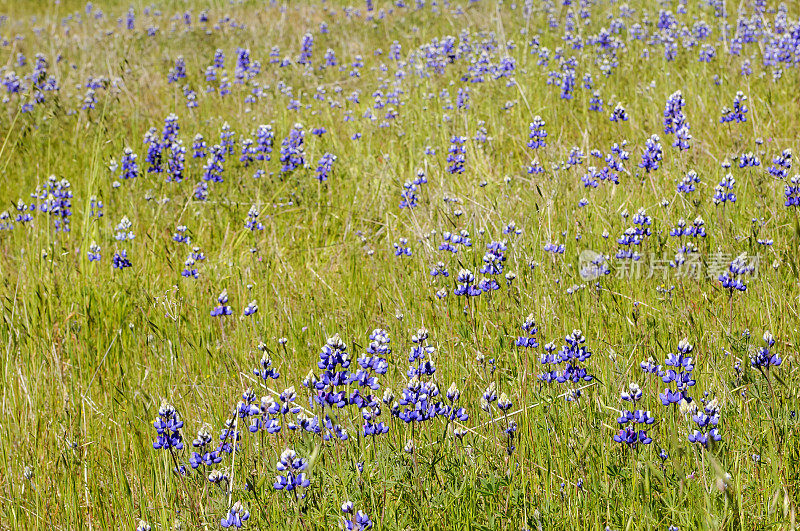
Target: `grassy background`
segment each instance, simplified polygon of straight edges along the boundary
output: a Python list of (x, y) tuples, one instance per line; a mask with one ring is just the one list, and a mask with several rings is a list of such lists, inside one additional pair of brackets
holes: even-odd
[[(463, 2), (464, 14), (453, 14), (454, 4), (418, 10), (397, 8), (383, 20), (344, 16), (345, 3), (290, 3), (285, 9), (258, 2), (161, 2), (161, 17), (143, 15), (145, 3), (134, 3), (138, 24), (133, 32), (116, 27), (128, 3), (98, 3), (106, 17), (63, 20), (84, 7), (77, 2), (0, 2), (5, 19), (0, 35), (25, 37), (0, 49), (6, 70), (29, 71), (14, 65), (16, 54), (44, 53), (62, 88), (31, 113), (20, 114), (17, 95), (0, 111), (0, 196), (10, 209), (52, 174), (70, 181), (74, 192), (71, 234), (54, 233), (45, 215), (0, 234), (3, 355), (0, 494), (3, 528), (97, 529), (135, 526), (141, 517), (160, 530), (174, 526), (215, 528), (233, 498), (245, 501), (253, 528), (330, 528), (338, 525), (341, 502), (350, 499), (383, 529), (450, 528), (788, 528), (794, 526), (799, 448), (797, 422), (798, 226), (796, 212), (783, 206), (783, 183), (765, 173), (771, 158), (797, 139), (798, 78), (796, 68), (786, 68), (779, 83), (761, 66), (760, 44), (746, 44), (741, 57), (728, 56), (712, 9), (693, 5), (678, 19), (690, 27), (698, 17), (713, 26), (717, 58), (709, 64), (696, 62), (697, 50), (680, 47), (677, 60), (665, 62), (662, 49), (628, 39), (611, 77), (602, 76), (592, 47), (564, 52), (580, 59), (574, 100), (562, 100), (527, 44), (534, 34), (552, 52), (561, 45), (567, 7), (552, 10), (562, 27), (549, 29), (542, 4), (526, 19), (520, 5)], [(180, 479), (167, 455), (152, 450), (153, 422), (162, 398), (174, 404), (185, 421), (186, 445), (204, 422), (218, 430), (252, 380), (259, 340), (267, 343), (282, 374), (273, 389), (295, 386), (304, 404), (307, 391), (300, 384), (328, 336), (339, 333), (357, 358), (375, 327), (389, 330), (394, 351), (381, 387), (403, 388), (411, 334), (422, 325), (431, 331), (440, 388), (457, 382), (470, 415), (470, 432), (460, 444), (435, 420), (415, 432), (415, 459), (402, 452), (412, 430), (395, 419), (377, 445), (358, 436), (360, 416), (353, 410), (349, 442), (320, 447), (308, 433), (259, 438), (245, 432), (235, 463), (222, 463), (234, 477), (232, 496), (198, 476)], [(674, 252), (668, 233), (679, 218), (704, 217), (708, 235), (699, 246), (705, 261), (715, 253), (760, 255), (758, 274), (732, 301), (714, 278), (619, 278), (620, 262), (612, 259), (612, 274), (579, 290), (578, 255), (584, 248), (614, 255), (617, 239), (631, 223), (619, 214), (642, 206), (654, 220), (642, 253)], [(209, 202), (194, 202), (191, 192), (203, 169), (187, 155), (187, 180), (177, 185), (150, 173), (114, 189), (108, 163), (130, 145), (144, 168), (143, 133), (176, 112), (187, 150), (196, 132), (215, 143), (225, 121), (242, 139), (266, 122), (276, 131), (276, 151), (262, 181), (235, 161), (225, 163), (225, 182), (211, 185)], [(492, 35), (500, 43), (514, 40), (515, 86), (503, 79), (472, 85), (469, 111), (442, 109), (457, 91), (468, 62), (460, 59), (439, 76), (419, 77), (407, 67), (398, 119), (384, 129), (364, 118), (375, 90), (390, 91), (397, 65), (372, 53), (399, 40), (405, 58), (425, 42), (464, 31), (473, 42)], [(666, 386), (637, 367), (648, 355), (662, 361), (685, 336), (695, 347), (695, 398), (708, 390), (722, 403), (721, 442), (705, 451), (686, 441), (695, 424), (676, 409), (661, 406), (657, 395)], [(593, 354), (588, 365), (597, 378), (578, 403), (564, 402), (560, 386), (540, 384), (538, 355), (513, 346), (527, 314), (537, 317), (540, 344), (562, 341), (574, 327), (583, 330)], [(451, 292), (458, 268), (479, 270), (485, 246), (512, 219), (525, 232), (509, 241), (507, 270), (518, 274), (511, 287), (476, 298), (468, 309)], [(203, 72), (217, 47), (225, 50), (229, 78), (238, 45), (263, 64), (257, 80), (266, 93), (256, 104), (243, 103), (252, 87), (233, 84), (233, 95), (206, 94)], [(632, 155), (618, 184), (585, 190), (580, 179), (593, 158), (574, 168), (551, 170), (573, 146), (604, 151), (624, 139)], [(630, 452), (614, 442), (621, 390), (637, 381), (657, 422), (649, 429), (655, 444)], [(366, 65), (358, 79), (336, 69), (311, 71), (267, 64), (272, 45), (294, 58), (304, 31), (314, 32), (314, 63), (331, 47), (344, 65), (361, 53)], [(287, 445), (314, 459), (302, 512), (272, 485), (277, 457)], [(506, 456), (501, 422), (479, 409), (480, 395), (491, 380), (512, 398), (520, 431), (515, 454)], [(278, 173), (277, 144), (295, 122), (329, 130), (321, 139), (307, 133), (306, 168), (283, 177)], [(662, 133), (663, 102), (680, 88), (694, 139), (691, 151), (679, 153)], [(712, 204), (713, 187), (726, 173), (720, 162), (746, 151), (761, 152), (762, 167), (750, 171), (734, 169), (738, 201), (724, 210)], [(772, 372), (773, 390), (754, 369), (737, 376), (735, 360), (745, 365), (765, 329), (774, 333), (784, 364)], [(444, 171), (450, 135), (474, 135), (481, 120), (493, 140), (483, 147), (468, 141), (467, 171), (455, 176)], [(132, 269), (112, 270), (113, 228), (123, 215), (133, 221)], [(188, 249), (170, 238), (182, 223), (207, 256), (196, 281), (179, 276)], [(537, 113), (547, 121), (548, 146), (537, 153), (546, 174), (529, 177), (528, 124)], [(640, 175), (637, 166), (646, 137), (661, 133), (665, 157), (658, 172)], [(398, 209), (400, 190), (422, 166), (429, 180), (414, 211)], [(748, 122), (723, 127), (718, 116), (739, 89), (748, 96)], [(453, 256), (437, 251), (442, 231), (469, 230), (474, 246)], [(80, 110), (88, 76), (106, 76), (117, 87), (99, 91), (96, 110)], [(600, 3), (580, 31), (585, 39), (605, 26), (620, 6)], [(338, 156), (332, 178), (321, 186), (313, 177), (316, 162), (325, 151)], [(606, 104), (601, 114), (587, 111), (591, 92), (581, 88), (583, 73), (591, 73)], [(220, 322), (208, 316), (221, 289), (227, 288), (235, 315)], [(703, 181), (687, 201), (674, 186), (692, 168)], [(266, 230), (252, 235), (242, 224), (250, 205), (258, 206)], [(179, 54), (186, 58), (188, 79), (167, 85), (167, 72)], [(631, 1), (636, 21), (658, 19), (650, 3)], [(291, 112), (277, 85), (282, 81), (307, 109)], [(452, 273), (446, 283), (432, 280), (428, 270), (441, 259)], [(631, 121), (611, 124), (607, 113), (620, 100)], [(199, 108), (187, 109), (181, 88), (185, 82), (198, 92)], [(414, 255), (395, 258), (391, 244), (407, 236)], [(103, 262), (90, 264), (85, 254), (92, 240), (103, 246)], [(105, 201), (104, 218), (88, 216), (92, 195)], [(319, 85), (342, 109), (311, 98)], [(560, 257), (542, 251), (548, 241), (567, 245)], [(238, 317), (253, 298), (260, 307), (254, 319)], [(194, 15), (191, 27), (169, 18), (187, 9)], [(754, 75), (738, 75), (744, 57), (752, 57)], [(497, 361), (494, 372), (474, 361), (479, 354)], [(344, 100), (354, 89), (362, 91), (358, 105)], [(433, 294), (444, 285), (452, 294), (440, 302)], [(208, 8), (209, 24), (195, 20), (201, 8)], [(227, 15), (245, 28), (220, 22)]]

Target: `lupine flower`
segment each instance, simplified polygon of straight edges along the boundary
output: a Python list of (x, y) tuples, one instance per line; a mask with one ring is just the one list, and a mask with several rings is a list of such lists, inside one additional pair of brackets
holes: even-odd
[(182, 182), (185, 169), (185, 157), (186, 149), (179, 139), (170, 145), (169, 148), (167, 160), (167, 170), (168, 174), (166, 178), (166, 182)]
[(55, 175), (51, 175), (48, 179), (44, 186), (37, 186), (35, 190), (31, 195), (32, 200), (29, 210), (34, 211), (38, 208), (39, 212), (47, 213), (53, 221), (53, 224), (55, 232), (70, 232), (70, 217), (72, 216), (71, 201), (73, 195), (70, 182), (65, 179), (58, 180)]
[[(652, 439), (647, 435), (647, 425), (653, 424), (655, 420), (649, 411), (638, 409), (632, 411), (625, 409), (621, 411), (621, 416), (617, 419), (617, 423), (622, 426), (632, 422), (634, 426), (627, 426), (621, 430), (618, 434), (613, 437), (615, 441), (627, 445), (632, 448), (636, 447), (640, 443), (646, 445), (652, 443)], [(623, 401), (630, 401), (635, 405), (642, 396), (641, 390), (637, 384), (631, 383), (627, 391), (621, 392), (621, 397)], [(637, 425), (643, 429), (636, 429)]]
[(733, 188), (736, 182), (731, 174), (727, 174), (719, 183), (715, 188), (715, 193), (712, 199), (715, 205), (724, 204), (727, 202), (736, 203), (736, 195), (733, 191)]
[(154, 449), (174, 449), (179, 450), (183, 448), (183, 440), (180, 431), (183, 426), (183, 422), (174, 407), (165, 401), (163, 401), (158, 412), (158, 416), (153, 424), (157, 434), (156, 440), (153, 444)]
[(197, 108), (198, 106), (197, 97), (197, 93), (188, 85), (184, 85), (183, 90), (184, 96), (186, 100), (186, 104), (187, 108)]
[(276, 490), (284, 490), (288, 492), (294, 491), (295, 489), (306, 488), (310, 485), (310, 481), (305, 472), (308, 465), (306, 459), (297, 457), (296, 451), (289, 449), (285, 449), (282, 453), (276, 467), (279, 474), (276, 476), (276, 480), (272, 487)]
[(524, 348), (537, 348), (539, 344), (536, 337), (538, 330), (533, 314), (530, 314), (523, 323), (522, 328), (527, 336), (519, 336), (516, 341), (516, 346)]
[(529, 125), (529, 138), (528, 147), (535, 150), (547, 145), (545, 139), (547, 137), (547, 133), (545, 129), (545, 121), (537, 115)]
[(220, 137), (220, 145), (223, 154), (233, 155), (235, 152), (235, 140), (234, 138), (236, 133), (232, 131), (229, 124), (226, 122), (221, 126)]
[(696, 188), (696, 184), (701, 183), (700, 178), (694, 170), (690, 170), (677, 185), (677, 192), (687, 194), (694, 191)]
[(722, 115), (720, 121), (721, 123), (740, 122), (746, 122), (747, 120), (746, 113), (750, 111), (745, 104), (747, 97), (740, 91), (738, 91), (735, 96), (733, 103), (733, 110), (726, 107), (722, 108)]
[(353, 509), (353, 503), (348, 501), (342, 504), (342, 513), (349, 516), (342, 516), (342, 527), (348, 531), (366, 531), (372, 529), (373, 524), (367, 514), (360, 510), (351, 516)]
[(101, 261), (101, 248), (97, 243), (93, 241), (89, 248), (88, 254), (88, 258), (90, 262), (95, 261)]
[(303, 146), (305, 133), (301, 124), (296, 123), (290, 132), (289, 136), (282, 141), (281, 145), (280, 160), (282, 165), (281, 172), (286, 173), (290, 172), (300, 167), (304, 164), (304, 148)]
[(475, 278), (474, 274), (470, 271), (466, 269), (461, 269), (457, 277), (458, 286), (454, 290), (454, 294), (457, 296), (465, 296), (472, 297), (480, 295), (482, 293), (481, 289), (474, 284)]
[(221, 293), (218, 298), (218, 305), (212, 309), (210, 313), (212, 317), (220, 317), (229, 315), (233, 314), (231, 306), (227, 305), (228, 301), (228, 297), (226, 288)]
[(245, 227), (252, 232), (257, 230), (261, 231), (264, 230), (264, 225), (258, 220), (259, 214), (258, 208), (254, 204), (249, 210), (247, 216), (244, 223)]
[(755, 167), (760, 166), (760, 159), (756, 155), (751, 152), (747, 152), (739, 156), (739, 168)]
[(263, 161), (267, 161), (271, 160), (271, 154), (273, 149), (274, 137), (274, 133), (272, 127), (269, 125), (260, 125), (256, 132), (256, 144), (254, 149), (256, 154), (256, 160)]
[(145, 160), (149, 164), (148, 169), (148, 173), (159, 173), (163, 172), (162, 162), (163, 164), (162, 155), (163, 147), (155, 127), (151, 127), (145, 135), (143, 143), (147, 146), (147, 152)]
[(182, 56), (178, 56), (175, 61), (174, 66), (169, 72), (167, 77), (168, 83), (178, 82), (178, 80), (186, 77), (186, 69), (185, 60)]
[(251, 514), (243, 508), (241, 502), (237, 501), (230, 509), (226, 517), (221, 519), (220, 523), (223, 528), (227, 528), (231, 527), (240, 528), (244, 525), (244, 522), (248, 520)]
[(800, 209), (800, 174), (793, 176), (790, 183), (785, 186), (785, 192), (784, 190), (785, 200), (784, 204), (787, 208), (793, 206)]
[(315, 178), (321, 182), (327, 180), (333, 168), (333, 163), (337, 160), (336, 156), (330, 153), (326, 153), (319, 159), (318, 166), (316, 172)]
[(752, 366), (760, 370), (768, 370), (770, 366), (780, 366), (782, 363), (782, 359), (778, 354), (771, 351), (771, 349), (775, 343), (774, 337), (769, 331), (765, 331), (763, 337), (765, 345), (764, 347), (760, 347), (755, 354), (751, 354), (750, 359)]
[(642, 368), (649, 372), (656, 372), (661, 377), (663, 382), (668, 384), (674, 382), (677, 390), (665, 389), (664, 393), (658, 394), (662, 404), (666, 406), (678, 403), (682, 400), (691, 401), (691, 399), (688, 395), (688, 388), (695, 385), (695, 380), (693, 379), (692, 372), (694, 368), (693, 359), (689, 354), (693, 351), (693, 346), (689, 343), (687, 339), (682, 339), (678, 345), (676, 354), (669, 354), (664, 362), (666, 367), (673, 367), (670, 369), (663, 369), (659, 366), (649, 370), (653, 366), (642, 364)]
[(692, 419), (698, 427), (688, 437), (689, 442), (697, 443), (707, 448), (710, 441), (721, 441), (721, 436), (716, 427), (720, 419), (720, 407), (716, 398), (707, 402), (703, 399), (703, 410), (693, 403), (691, 408), (692, 414)]
[(600, 94), (600, 91), (596, 90), (592, 92), (592, 96), (589, 102), (590, 106), (589, 105), (589, 110), (595, 112), (603, 112), (603, 101)]
[(744, 276), (753, 272), (754, 266), (747, 263), (745, 255), (740, 255), (733, 260), (729, 266), (727, 271), (719, 275), (718, 279), (721, 283), (723, 288), (729, 290), (731, 294), (735, 291), (746, 291), (747, 286), (744, 280)]
[(310, 64), (311, 57), (313, 48), (313, 37), (311, 33), (307, 33), (302, 37), (301, 44), (301, 49), (300, 54), (298, 58), (297, 63), (303, 65)]
[(196, 470), (201, 464), (207, 466), (213, 466), (223, 461), (217, 450), (208, 450), (213, 439), (209, 426), (205, 423), (198, 432), (197, 437), (191, 442), (194, 449), (189, 459), (190, 466)]
[[(222, 174), (224, 170), (223, 166), (224, 160), (224, 149), (219, 145), (215, 145), (210, 148), (210, 154), (204, 166), (204, 172), (202, 178), (204, 181), (215, 182), (222, 182), (223, 180)], [(207, 184), (205, 188), (207, 189)]]
[(659, 135), (652, 135), (646, 142), (645, 147), (639, 167), (643, 168), (647, 173), (657, 170), (659, 166), (659, 163), (662, 159), (662, 150)]
[(198, 134), (194, 137), (192, 148), (193, 153), (192, 158), (205, 158), (207, 155), (207, 145), (202, 135)]
[(686, 118), (683, 112), (683, 108), (685, 105), (685, 101), (680, 90), (672, 94), (667, 100), (664, 112), (664, 134), (670, 134), (677, 133), (679, 129), (686, 124)]
[(256, 301), (254, 300), (249, 303), (248, 303), (243, 312), (244, 317), (245, 316), (250, 316), (254, 314), (258, 311), (258, 307)]
[(176, 231), (173, 235), (173, 241), (180, 243), (191, 244), (191, 237), (187, 234), (188, 229), (185, 225), (181, 225), (176, 227)]
[(118, 241), (132, 241), (135, 237), (134, 233), (131, 230), (132, 224), (126, 215), (121, 220), (115, 228), (115, 239)]
[[(547, 370), (539, 375), (539, 379), (545, 382), (554, 382), (562, 383), (571, 382), (575, 384), (592, 381), (594, 377), (588, 373), (587, 369), (581, 366), (592, 354), (584, 344), (585, 338), (580, 330), (575, 330), (569, 335), (565, 337), (566, 343), (559, 352), (555, 353), (556, 347), (551, 342), (544, 346), (545, 354), (540, 358), (540, 362)], [(577, 400), (580, 396), (580, 390), (572, 388), (566, 397), (567, 401)], [(563, 363), (565, 367), (560, 373), (555, 367)]]
[(412, 252), (408, 244), (408, 238), (399, 238), (398, 242), (394, 242), (393, 246), (395, 250), (394, 252), (395, 256), (411, 256)]
[(784, 149), (781, 154), (775, 156), (772, 161), (772, 165), (768, 168), (768, 172), (775, 177), (781, 179), (785, 179), (788, 175), (788, 173), (792, 166), (792, 153), (791, 149)]
[(136, 162), (137, 156), (131, 149), (126, 147), (123, 152), (123, 155), (121, 161), (121, 173), (120, 175), (122, 179), (131, 179), (136, 178), (139, 174), (138, 166)]
[(116, 269), (122, 269), (127, 268), (133, 266), (128, 258), (127, 250), (116, 250), (112, 258), (112, 267)]
[(621, 103), (617, 103), (610, 116), (610, 121), (617, 122), (628, 121), (628, 115), (625, 109)]
[(448, 155), (447, 159), (448, 165), (447, 171), (452, 174), (456, 174), (463, 173), (465, 169), (466, 157), (466, 147), (465, 143), (467, 139), (466, 137), (458, 136), (453, 136), (451, 139), (451, 145), (448, 151)]
[(267, 346), (263, 343), (259, 345), (259, 349), (263, 351), (263, 355), (259, 363), (260, 369), (258, 368), (254, 369), (254, 374), (264, 380), (273, 379), (277, 379), (279, 375), (278, 371), (272, 367), (272, 361), (267, 352), (266, 351)]

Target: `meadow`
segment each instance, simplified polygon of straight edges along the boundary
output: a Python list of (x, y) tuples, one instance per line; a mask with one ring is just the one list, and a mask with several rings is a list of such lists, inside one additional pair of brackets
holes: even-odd
[(800, 133), (800, 4), (758, 0), (349, 0), (0, 1), (0, 233), (2, 388), (0, 427), (0, 528), (7, 529), (570, 529), (794, 529), (800, 485), (800, 376), (796, 362), (800, 298), (800, 180), (794, 153)]

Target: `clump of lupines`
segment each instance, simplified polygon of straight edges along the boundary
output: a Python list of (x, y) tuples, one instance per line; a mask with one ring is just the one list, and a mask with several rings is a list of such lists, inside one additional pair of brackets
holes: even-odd
[(747, 120), (746, 114), (749, 110), (745, 104), (747, 97), (740, 91), (738, 91), (734, 98), (732, 109), (725, 107), (722, 110), (722, 115), (720, 119), (720, 123), (741, 122), (746, 122)]
[[(621, 426), (625, 426), (613, 438), (617, 443), (625, 444), (629, 447), (634, 448), (640, 443), (646, 445), (652, 443), (652, 439), (647, 435), (647, 426), (653, 424), (655, 419), (650, 412), (640, 409), (631, 410), (623, 409), (620, 416), (616, 422)], [(631, 383), (627, 391), (622, 391), (621, 396), (622, 400), (631, 402), (634, 408), (637, 403), (642, 397), (642, 392), (639, 386), (635, 383)], [(631, 426), (626, 425), (631, 422)]]
[(157, 417), (153, 424), (156, 431), (157, 436), (153, 444), (153, 449), (163, 449), (171, 451), (175, 450), (179, 450), (183, 448), (183, 439), (180, 431), (183, 426), (183, 422), (175, 408), (167, 402), (163, 401), (159, 409)]
[(694, 368), (693, 359), (690, 355), (694, 348), (685, 337), (679, 342), (676, 353), (670, 353), (664, 361), (665, 366), (670, 368), (664, 368), (657, 366), (651, 361), (642, 362), (640, 366), (645, 372), (657, 374), (665, 384), (675, 383), (675, 389), (668, 388), (658, 395), (664, 406), (679, 403), (682, 399), (689, 403), (692, 399), (688, 394), (688, 389), (696, 384), (692, 373)]
[(452, 136), (450, 141), (451, 143), (448, 153), (447, 160), (448, 166), (447, 171), (452, 174), (459, 174), (465, 172), (466, 154), (466, 144), (467, 137), (461, 136)]
[(333, 168), (333, 163), (336, 161), (337, 157), (330, 153), (326, 153), (320, 158), (316, 172), (315, 178), (321, 182), (323, 181), (327, 181), (330, 174)]
[(288, 173), (304, 165), (305, 161), (304, 156), (304, 142), (305, 132), (301, 124), (296, 123), (291, 130), (288, 136), (281, 142), (280, 161), (282, 165), (281, 172)]
[(661, 161), (663, 156), (662, 149), (658, 135), (652, 135), (646, 142), (645, 147), (639, 167), (643, 168), (647, 172), (656, 171), (659, 167), (659, 162)]
[(225, 288), (217, 298), (218, 305), (213, 308), (209, 314), (213, 317), (220, 317), (225, 316), (232, 315), (232, 308), (228, 304), (228, 296), (227, 291)]

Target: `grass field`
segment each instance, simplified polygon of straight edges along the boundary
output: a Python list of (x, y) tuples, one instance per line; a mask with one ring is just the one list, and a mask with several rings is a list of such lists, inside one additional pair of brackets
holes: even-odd
[(0, 429), (0, 528), (14, 529), (365, 529), (794, 529), (800, 485), (800, 394), (797, 353), (800, 297), (800, 179), (793, 154), (800, 132), (800, 6), (795, 2), (521, 0), (259, 1), (56, 2), (0, 0), (0, 234), (2, 382)]

